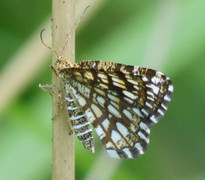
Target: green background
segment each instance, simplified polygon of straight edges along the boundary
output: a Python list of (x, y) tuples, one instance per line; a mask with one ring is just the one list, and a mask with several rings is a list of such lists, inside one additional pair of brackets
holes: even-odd
[[(150, 145), (146, 154), (134, 160), (121, 160), (109, 179), (118, 180), (156, 180), (162, 179), (169, 180), (205, 180), (205, 135), (204, 131), (205, 125), (205, 30), (205, 0), (154, 0), (150, 1), (134, 0), (107, 0), (101, 6), (82, 27), (78, 32), (76, 38), (76, 61), (88, 59), (112, 61), (127, 64), (144, 66), (160, 70), (172, 79), (174, 87), (173, 98), (163, 119), (157, 125), (152, 128)], [(47, 180), (51, 179), (51, 98), (38, 88), (38, 83), (51, 83), (50, 57), (48, 58), (35, 77), (12, 100), (0, 114), (0, 180)], [(11, 60), (37, 30), (45, 28), (41, 25), (51, 15), (51, 2), (47, 0), (42, 1), (38, 0), (8, 0), (0, 2), (0, 76)], [(103, 149), (99, 139), (95, 136), (97, 154), (90, 154), (76, 139), (76, 179), (80, 180), (85, 178), (87, 174), (92, 172), (93, 166)], [(103, 179), (106, 172), (106, 163), (112, 163), (114, 159), (107, 158), (102, 170), (98, 172), (99, 179)], [(38, 53), (34, 48), (32, 54)], [(39, 46), (43, 47), (39, 39)], [(0, 96), (4, 93), (0, 91)]]

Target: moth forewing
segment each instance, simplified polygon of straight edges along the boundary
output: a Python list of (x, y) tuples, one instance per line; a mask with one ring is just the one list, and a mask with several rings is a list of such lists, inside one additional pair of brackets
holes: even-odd
[(72, 127), (78, 139), (83, 143), (84, 147), (94, 153), (94, 143), (90, 124), (91, 122), (96, 131), (96, 132), (110, 156), (116, 158), (135, 158), (144, 153), (149, 143), (150, 128), (159, 121), (159, 119), (163, 117), (169, 101), (170, 101), (173, 90), (173, 86), (170, 79), (161, 73), (151, 69), (134, 66), (129, 66), (116, 63), (97, 61), (81, 61), (83, 62), (73, 64), (68, 62), (63, 57), (57, 61), (57, 67), (61, 81), (61, 88), (63, 93), (65, 104)]

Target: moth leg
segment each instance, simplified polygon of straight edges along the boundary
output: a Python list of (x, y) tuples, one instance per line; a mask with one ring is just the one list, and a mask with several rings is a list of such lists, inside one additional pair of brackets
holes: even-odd
[(56, 88), (56, 86), (51, 84), (39, 84), (39, 88), (40, 88), (45, 92), (51, 95), (53, 94), (53, 88)]
[[(73, 134), (73, 130), (72, 126), (70, 122), (68, 122), (68, 127), (69, 135)], [(67, 115), (66, 120), (68, 120), (68, 116)]]
[[(56, 102), (57, 108), (57, 109), (55, 113), (52, 117), (51, 120), (55, 120), (56, 119), (58, 115), (61, 110), (66, 109), (66, 102), (65, 98), (63, 98), (62, 94), (60, 89), (58, 89), (58, 97)], [(53, 88), (58, 88), (54, 85), (50, 84), (39, 84), (39, 88), (40, 88), (44, 91), (48, 93), (52, 96), (54, 92), (53, 93)], [(68, 126), (69, 134), (69, 135), (73, 134), (73, 131), (70, 122)], [(67, 120), (68, 119), (68, 115), (65, 117), (63, 117)], [(56, 72), (54, 68), (53, 67), (54, 72)]]
[(57, 77), (58, 75), (58, 74), (56, 70), (53, 65), (50, 65), (50, 67), (54, 72), (56, 75)]
[(60, 111), (65, 108), (65, 104), (63, 99), (62, 101), (62, 94), (59, 88), (58, 92), (57, 101), (55, 98), (54, 100), (57, 106), (57, 108), (56, 112), (52, 118), (52, 120), (54, 120), (58, 114), (59, 112)]
[[(62, 91), (58, 90), (58, 97), (56, 102), (57, 106), (57, 112), (56, 112), (54, 116), (53, 114), (52, 120), (54, 120), (58, 114), (58, 112), (61, 110), (59, 109), (63, 109), (65, 105), (64, 106), (64, 102), (61, 101), (61, 96), (62, 98), (61, 92)], [(54, 94), (53, 89), (54, 88), (58, 88), (54, 85), (50, 84), (39, 84), (39, 88), (40, 88), (44, 91), (52, 96)]]
[[(63, 101), (64, 102), (60, 101), (58, 102), (57, 103), (57, 109), (54, 115), (53, 114), (51, 121), (52, 119), (52, 121), (57, 119), (58, 114), (60, 113), (62, 109), (65, 109), (65, 102)], [(67, 115), (64, 117), (63, 118), (67, 121), (68, 121), (68, 129), (69, 133), (68, 132), (69, 135), (73, 134), (73, 131), (72, 126), (70, 122), (68, 120), (69, 118), (67, 113), (66, 112)]]

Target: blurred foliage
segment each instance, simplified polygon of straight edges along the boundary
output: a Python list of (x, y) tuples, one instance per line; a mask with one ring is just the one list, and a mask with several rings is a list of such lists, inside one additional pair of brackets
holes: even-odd
[[(171, 41), (166, 55), (163, 62), (163, 72), (171, 78), (175, 88), (172, 101), (164, 118), (152, 129), (150, 145), (146, 154), (134, 160), (123, 160), (112, 179), (117, 180), (129, 179), (152, 180), (156, 179), (177, 180), (200, 180), (205, 179), (205, 143), (204, 139), (205, 113), (204, 109), (205, 105), (205, 78), (204, 74), (205, 64), (205, 14), (204, 10), (205, 0), (180, 0), (176, 1), (170, 0), (170, 2), (175, 2), (177, 7), (176, 24), (173, 30)], [(38, 84), (51, 82), (49, 63), (39, 71), (39, 74), (21, 94), (15, 99), (10, 104), (0, 117), (0, 180), (23, 180), (32, 179), (47, 180), (51, 179), (51, 98), (38, 88)], [(151, 1), (131, 0), (126, 1), (120, 0), (107, 1), (85, 26), (81, 30), (76, 38), (76, 60), (91, 59), (96, 60), (101, 59), (133, 65), (143, 65), (143, 60), (147, 51), (151, 36), (157, 21), (157, 16), (164, 0), (155, 0)], [(24, 0), (19, 1), (9, 0), (0, 2), (0, 69), (2, 69), (41, 24), (51, 13), (51, 1), (32, 0), (28, 1)], [(94, 155), (83, 149), (82, 145), (76, 140), (76, 179), (83, 179), (92, 166), (102, 146), (96, 137), (97, 153)], [(153, 67), (155, 62), (148, 66)]]

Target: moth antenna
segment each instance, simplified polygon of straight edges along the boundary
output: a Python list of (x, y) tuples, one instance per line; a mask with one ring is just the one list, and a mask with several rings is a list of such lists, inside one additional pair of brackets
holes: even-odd
[(68, 35), (67, 33), (67, 37), (68, 37), (62, 50), (62, 54), (63, 54), (66, 47), (70, 39), (70, 36), (73, 31), (74, 30), (76, 30), (82, 19), (85, 13), (90, 6), (89, 4), (84, 10), (79, 19), (77, 23), (76, 22), (74, 28), (73, 27), (71, 31)]
[(87, 10), (90, 6), (89, 4), (84, 10), (80, 17), (78, 21), (75, 25), (75, 29), (77, 29), (78, 26), (83, 18), (83, 17), (85, 14)]
[(41, 30), (40, 34), (40, 38), (43, 45), (49, 49), (54, 53), (55, 53), (55, 54), (58, 59), (59, 56), (57, 52), (51, 47), (46, 44), (43, 40), (43, 32), (46, 30), (44, 29), (42, 30)]
[(62, 56), (63, 54), (65, 49), (70, 39), (70, 36), (73, 30), (73, 28), (69, 34), (66, 34), (68, 38), (67, 39), (65, 43), (61, 52), (62, 52)]

